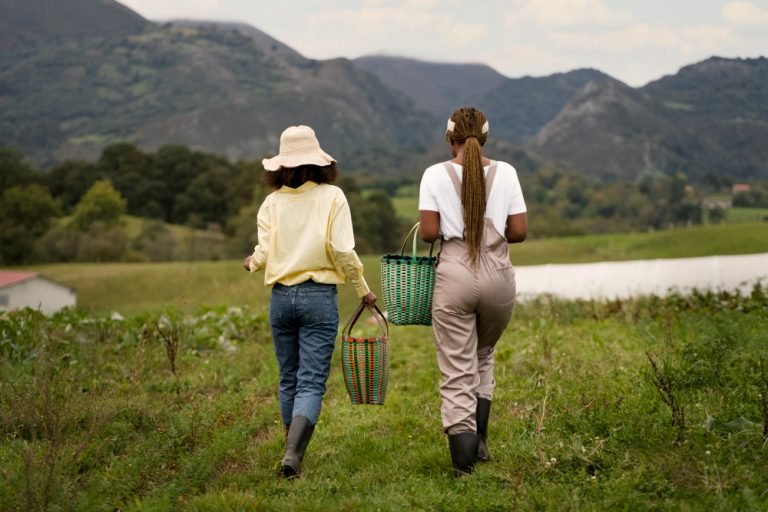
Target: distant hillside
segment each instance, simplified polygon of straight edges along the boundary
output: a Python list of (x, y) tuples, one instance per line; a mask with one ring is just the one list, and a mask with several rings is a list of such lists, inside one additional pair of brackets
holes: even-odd
[(249, 38), (260, 48), (267, 52), (274, 52), (283, 56), (299, 59), (304, 58), (295, 50), (264, 32), (246, 23), (228, 22), (198, 20), (182, 19), (177, 20), (171, 20), (169, 23), (175, 26), (199, 28), (217, 28), (236, 31)]
[(606, 179), (634, 179), (643, 174), (684, 172), (694, 180), (710, 175), (740, 179), (768, 179), (768, 59), (708, 59), (642, 87), (632, 88), (595, 69), (581, 69), (540, 77), (507, 78), (484, 64), (446, 64), (383, 56), (318, 61), (307, 58), (257, 28), (238, 23), (183, 20), (154, 25), (114, 0), (0, 0), (0, 145), (21, 149), (36, 166), (47, 166), (68, 158), (94, 158), (111, 142), (129, 140), (148, 150), (173, 142), (233, 159), (258, 159), (277, 150), (280, 132), (290, 124), (310, 124), (315, 128), (324, 147), (342, 161), (342, 167), (380, 177), (410, 175), (433, 158), (446, 155), (442, 136), (447, 116), (458, 106), (475, 105), (486, 111), (491, 123), (490, 151), (532, 171), (544, 163)]
[(762, 121), (768, 119), (768, 59), (764, 57), (753, 59), (730, 59), (713, 57), (704, 61), (684, 67), (677, 73), (647, 84), (643, 89), (669, 111), (679, 114), (687, 118), (712, 120), (717, 119), (739, 118)]
[(437, 123), (399, 94), (386, 87), (373, 76), (357, 69), (347, 60), (314, 61), (289, 52), (275, 50), (273, 42), (266, 46), (241, 32), (212, 26), (182, 27), (169, 24), (146, 29), (143, 33), (129, 36), (81, 37), (15, 48), (0, 54), (0, 144), (20, 148), (40, 165), (68, 158), (93, 158), (106, 144), (119, 140), (133, 140), (148, 150), (167, 143), (178, 143), (233, 158), (258, 158), (277, 150), (280, 132), (288, 125), (302, 123), (314, 126), (325, 147), (336, 156), (378, 151), (397, 153), (399, 148), (421, 148), (439, 139)]
[(589, 170), (590, 174), (598, 175), (604, 178), (625, 178), (644, 172), (657, 172), (654, 162), (660, 162), (659, 136), (666, 130), (665, 124), (667, 120), (664, 115), (658, 112), (652, 100), (641, 92), (616, 80), (612, 81), (591, 82), (569, 102), (554, 119), (543, 127), (527, 147), (549, 161), (558, 163), (568, 168)]
[(547, 124), (527, 146), (533, 153), (566, 167), (605, 177), (633, 178), (645, 172), (673, 173), (680, 171), (695, 179), (709, 174), (737, 179), (768, 179), (768, 89), (768, 59), (732, 59), (712, 58), (703, 62), (685, 67), (676, 74), (651, 83), (640, 89), (632, 89), (614, 82), (592, 83), (574, 98), (557, 117)]
[(375, 56), (366, 56), (352, 60), (354, 65), (377, 76), (384, 84), (403, 93), (413, 99), (414, 103), (433, 113), (441, 119), (446, 118), (458, 107), (468, 105), (475, 105), (486, 95), (508, 79), (488, 66), (481, 64), (463, 64), (427, 62), (401, 57)]
[(507, 79), (478, 101), (478, 105), (487, 112), (493, 121), (495, 136), (521, 143), (533, 137), (541, 128), (558, 114), (568, 101), (590, 82), (608, 81), (615, 80), (600, 71), (589, 69), (581, 69), (568, 72), (539, 77), (525, 77), (514, 79)]
[(126, 34), (139, 32), (151, 24), (132, 10), (113, 0), (0, 0), (0, 48), (23, 42), (60, 37)]
[(520, 144), (534, 135), (548, 122), (553, 119), (568, 101), (590, 81), (611, 78), (597, 70), (585, 69), (541, 77), (509, 78), (482, 64), (453, 64), (426, 62), (401, 57), (367, 56), (353, 60), (355, 65), (377, 76), (386, 84), (413, 99), (414, 103), (432, 112), (440, 118), (447, 118), (454, 109), (463, 106), (476, 106), (484, 110), (490, 118), (494, 136)]

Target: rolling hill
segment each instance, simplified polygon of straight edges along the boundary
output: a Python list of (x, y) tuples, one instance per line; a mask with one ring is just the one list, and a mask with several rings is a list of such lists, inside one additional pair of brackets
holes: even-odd
[(367, 56), (352, 61), (342, 58), (320, 61), (307, 58), (261, 30), (245, 24), (187, 20), (153, 24), (114, 0), (0, 0), (0, 145), (21, 149), (34, 165), (45, 167), (66, 159), (93, 159), (111, 142), (129, 140), (148, 150), (174, 143), (236, 159), (258, 159), (277, 150), (280, 132), (290, 124), (311, 124), (325, 147), (347, 169), (382, 176), (403, 176), (445, 152), (441, 138), (446, 116), (457, 106), (473, 104), (485, 110), (491, 121), (492, 138), (488, 149), (498, 158), (510, 158), (531, 171), (543, 163), (605, 179), (633, 180), (645, 174), (684, 172), (695, 181), (711, 174), (740, 180), (768, 179), (768, 59), (707, 59), (639, 88), (632, 88), (595, 69), (581, 69), (540, 77), (509, 78), (482, 64), (431, 63), (400, 57)]
[(127, 34), (139, 32), (151, 24), (132, 10), (113, 0), (0, 0), (0, 48), (5, 48), (20, 43), (27, 44), (33, 41), (48, 40), (55, 38), (75, 36), (89, 36), (113, 34)]
[(737, 179), (768, 179), (768, 79), (768, 59), (725, 59), (716, 57), (682, 68), (679, 73), (663, 78), (635, 90), (616, 81), (604, 81), (590, 84), (570, 101), (554, 119), (541, 129), (526, 147), (534, 154), (567, 168), (582, 170), (601, 177), (633, 179), (644, 173), (662, 172), (667, 174), (681, 172), (696, 180), (709, 174)]
[(470, 105), (479, 107), (487, 113), (491, 121), (494, 136), (519, 144), (536, 134), (544, 125), (555, 117), (569, 100), (590, 81), (611, 79), (597, 70), (583, 69), (541, 77), (508, 78), (483, 64), (460, 64), (427, 62), (401, 57), (377, 56), (367, 56), (353, 60), (356, 66), (377, 76), (382, 82), (412, 99), (414, 103), (443, 119), (458, 107)]
[[(170, 23), (148, 24), (138, 32), (119, 32), (113, 35), (72, 34), (40, 39), (31, 44), (14, 44), (0, 55), (0, 145), (20, 148), (39, 166), (66, 159), (95, 157), (111, 141), (130, 140), (149, 150), (173, 142), (232, 158), (259, 158), (276, 150), (281, 131), (290, 124), (312, 124), (326, 149), (339, 158), (363, 152), (396, 155), (400, 148), (411, 150), (422, 149), (440, 138), (439, 128), (429, 114), (418, 110), (409, 99), (382, 84), (376, 77), (358, 69), (345, 59), (318, 61), (307, 59), (274, 40), (240, 26), (210, 24)], [(84, 5), (88, 0), (59, 0), (61, 4)], [(6, 5), (0, 17), (9, 19)]]
[(475, 105), (487, 94), (509, 79), (488, 66), (481, 64), (464, 64), (427, 62), (400, 57), (374, 56), (366, 56), (352, 60), (355, 66), (376, 76), (386, 85), (401, 92), (412, 99), (415, 104), (433, 113), (440, 119), (447, 118), (455, 108), (466, 105)]

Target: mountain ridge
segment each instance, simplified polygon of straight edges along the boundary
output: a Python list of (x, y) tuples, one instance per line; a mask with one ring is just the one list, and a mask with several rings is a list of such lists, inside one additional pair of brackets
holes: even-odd
[(150, 22), (126, 6), (114, 0), (57, 0), (53, 2), (46, 0), (0, 0), (0, 48), (7, 48), (14, 45), (58, 37), (83, 36), (136, 33), (150, 26)]
[(310, 60), (258, 28), (246, 24), (197, 20), (150, 22), (113, 0), (57, 0), (49, 10), (39, 9), (42, 0), (0, 0), (0, 27), (16, 27), (0, 35), (0, 144), (22, 149), (34, 164), (48, 166), (65, 159), (94, 158), (109, 143), (129, 140), (148, 150), (166, 144), (182, 144), (235, 159), (256, 159), (276, 150), (283, 127), (293, 124), (312, 124), (326, 149), (355, 169), (377, 174), (407, 173), (408, 162), (424, 160), (442, 152), (444, 121), (454, 108), (471, 104), (484, 110), (491, 122), (491, 147), (522, 159), (530, 169), (542, 163), (607, 179), (636, 179), (643, 174), (684, 172), (693, 177), (724, 174), (740, 179), (768, 179), (768, 131), (768, 58), (734, 59), (711, 57), (635, 89), (596, 69), (585, 68), (538, 77), (510, 78), (483, 64), (435, 63), (402, 57), (370, 56), (353, 59)]
[(768, 139), (768, 59), (729, 59), (713, 57), (682, 68), (679, 73), (667, 76), (639, 88), (618, 89), (615, 83), (591, 84), (565, 106), (562, 112), (542, 129), (525, 147), (534, 154), (570, 169), (585, 171), (607, 178), (634, 178), (648, 172), (683, 173), (694, 178), (726, 174), (736, 179), (768, 179), (768, 148), (763, 141)]
[(181, 144), (233, 158), (258, 158), (277, 148), (280, 132), (290, 124), (311, 124), (331, 154), (347, 155), (363, 148), (372, 152), (375, 148), (422, 147), (430, 143), (432, 120), (415, 109), (407, 99), (383, 86), (374, 76), (358, 71), (346, 58), (319, 62), (269, 45), (261, 45), (237, 30), (167, 24), (150, 26), (138, 34), (91, 37), (74, 37), (11, 49), (0, 56), (0, 144), (21, 148), (35, 163), (49, 165), (63, 159), (94, 158), (107, 143), (130, 139), (148, 150), (164, 144)]

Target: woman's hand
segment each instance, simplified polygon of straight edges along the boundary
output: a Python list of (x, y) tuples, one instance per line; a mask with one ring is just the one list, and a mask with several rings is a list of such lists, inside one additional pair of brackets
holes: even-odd
[(361, 300), (365, 307), (373, 307), (377, 299), (377, 297), (373, 292), (369, 292), (367, 295), (363, 296)]
[(250, 267), (251, 255), (245, 257), (243, 265), (245, 269), (245, 270), (250, 272)]

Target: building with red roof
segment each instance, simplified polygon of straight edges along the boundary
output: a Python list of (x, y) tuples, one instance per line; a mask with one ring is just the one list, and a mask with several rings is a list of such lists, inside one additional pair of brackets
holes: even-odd
[(63, 308), (76, 305), (76, 292), (75, 288), (54, 281), (35, 272), (23, 271), (12, 271), (0, 270), (0, 310), (12, 310), (28, 308), (37, 309), (46, 314), (52, 314)]

